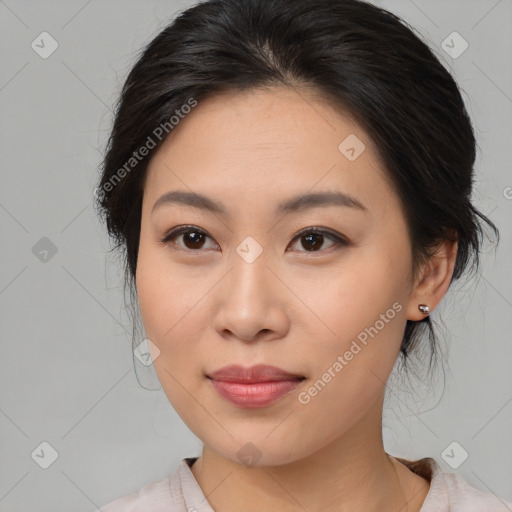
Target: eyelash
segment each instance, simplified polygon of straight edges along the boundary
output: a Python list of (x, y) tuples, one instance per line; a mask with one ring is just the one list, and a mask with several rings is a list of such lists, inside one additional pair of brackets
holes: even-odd
[[(293, 237), (292, 242), (308, 234), (318, 234), (326, 236), (331, 239), (334, 243), (330, 248), (318, 251), (308, 251), (304, 250), (299, 252), (309, 253), (307, 254), (329, 251), (329, 249), (337, 248), (350, 245), (347, 239), (330, 231), (315, 226), (303, 229)], [(211, 238), (205, 231), (192, 225), (184, 225), (173, 229), (166, 234), (159, 242), (165, 245), (171, 245), (171, 240), (183, 234), (190, 232), (196, 232), (205, 235), (209, 238)], [(187, 248), (183, 249), (179, 248), (178, 250), (182, 250), (186, 252), (200, 252), (202, 249), (189, 249)]]

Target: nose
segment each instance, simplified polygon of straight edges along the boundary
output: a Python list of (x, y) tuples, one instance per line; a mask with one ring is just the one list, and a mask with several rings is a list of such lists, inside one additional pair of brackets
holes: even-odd
[(261, 339), (268, 340), (278, 339), (286, 335), (289, 329), (290, 321), (287, 311), (286, 301), (291, 299), (286, 293), (286, 288), (276, 276), (275, 270), (269, 268), (269, 263), (264, 252), (254, 261), (249, 263), (237, 254), (234, 254), (230, 271), (216, 288), (214, 327), (221, 337), (237, 339), (247, 342), (253, 342)]

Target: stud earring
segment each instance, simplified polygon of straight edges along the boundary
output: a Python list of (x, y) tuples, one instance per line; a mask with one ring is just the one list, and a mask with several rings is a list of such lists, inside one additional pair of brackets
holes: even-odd
[(423, 304), (419, 304), (421, 305), (418, 305), (419, 310), (425, 315), (428, 315), (430, 313), (430, 309), (428, 305)]

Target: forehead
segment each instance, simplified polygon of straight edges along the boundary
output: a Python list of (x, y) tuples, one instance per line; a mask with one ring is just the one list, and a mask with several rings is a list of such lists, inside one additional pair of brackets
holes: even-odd
[(316, 190), (342, 191), (356, 197), (365, 204), (387, 207), (392, 194), (373, 143), (362, 129), (351, 117), (329, 103), (306, 91), (280, 87), (243, 92), (217, 94), (199, 102), (173, 129), (149, 164), (144, 188), (146, 197), (154, 203), (162, 193), (172, 189), (189, 190), (218, 198), (224, 202), (249, 204), (254, 201), (281, 202), (285, 197)]

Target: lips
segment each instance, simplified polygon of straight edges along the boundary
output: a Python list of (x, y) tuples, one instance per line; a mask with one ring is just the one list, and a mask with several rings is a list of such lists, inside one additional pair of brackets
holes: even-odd
[(293, 392), (306, 377), (293, 373), (288, 372), (275, 366), (261, 364), (247, 368), (237, 365), (226, 366), (214, 372), (207, 376), (219, 395), (239, 408), (260, 408), (268, 406)]
[(221, 382), (240, 383), (253, 383), (268, 382), (291, 381), (301, 381), (307, 377), (297, 374), (288, 372), (280, 368), (270, 365), (259, 364), (251, 367), (243, 367), (239, 365), (229, 365), (207, 375), (208, 378)]

